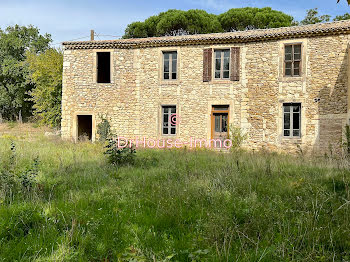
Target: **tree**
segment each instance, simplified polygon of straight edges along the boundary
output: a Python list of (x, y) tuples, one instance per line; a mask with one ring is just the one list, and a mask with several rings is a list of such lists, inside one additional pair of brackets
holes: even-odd
[(326, 22), (330, 21), (330, 15), (325, 15), (319, 16), (318, 13), (318, 9), (317, 8), (311, 9), (307, 10), (307, 14), (305, 18), (299, 23), (303, 25), (314, 24), (319, 23)]
[(10, 120), (19, 119), (30, 115), (31, 111), (32, 102), (28, 101), (29, 95), (26, 93), (31, 90), (34, 86), (33, 84), (27, 81), (29, 74), (28, 68), (24, 62), (26, 58), (26, 52), (30, 51), (34, 53), (39, 53), (44, 51), (48, 48), (51, 41), (51, 35), (45, 34), (44, 36), (39, 34), (39, 30), (32, 26), (28, 26), (28, 27), (15, 25), (6, 28), (4, 31), (0, 29), (0, 118), (4, 118)]
[(334, 20), (335, 21), (347, 20), (350, 19), (350, 14), (348, 13), (343, 14), (345, 15), (340, 15), (335, 17)]
[(31, 81), (36, 86), (28, 93), (32, 97), (31, 99), (34, 103), (33, 107), (34, 111), (34, 116), (37, 116), (40, 121), (44, 124), (54, 127), (60, 126), (61, 114), (62, 79), (63, 63), (63, 54), (61, 50), (53, 49), (48, 49), (43, 53), (37, 54), (33, 52), (28, 52), (26, 61), (31, 73), (30, 77)]
[(125, 36), (124, 34), (123, 38), (144, 38), (149, 36), (148, 30), (145, 24), (145, 22), (134, 22), (130, 24), (129, 24), (125, 30)]
[(279, 11), (273, 10), (269, 7), (261, 8), (255, 8), (247, 7), (245, 8), (233, 8), (222, 14), (218, 18), (221, 24), (222, 28), (226, 31), (238, 31), (250, 29), (269, 28), (273, 28), (291, 26), (293, 21), (293, 17)]
[(213, 33), (226, 31), (251, 29), (260, 28), (270, 28), (286, 26), (290, 26), (294, 18), (281, 12), (274, 10), (268, 7), (264, 8), (248, 8), (240, 8), (232, 9), (218, 16), (213, 14), (210, 14), (203, 10), (190, 10), (186, 11), (176, 10), (170, 10), (161, 13), (155, 16), (150, 17), (143, 22), (135, 22), (128, 25), (126, 29), (123, 38), (134, 38), (158, 36), (169, 35), (190, 34)]
[[(350, 6), (350, 0), (347, 0), (347, 2)], [(339, 1), (341, 0), (337, 0), (337, 3), (341, 2)]]
[(163, 12), (155, 16), (151, 16), (143, 22), (135, 22), (128, 25), (125, 31), (123, 38), (133, 38), (148, 37), (168, 35), (175, 35), (179, 32), (191, 34), (200, 33), (204, 33), (221, 32), (222, 30), (221, 26), (218, 20), (216, 15), (210, 14), (203, 10), (191, 10), (185, 11), (172, 9), (165, 12)]

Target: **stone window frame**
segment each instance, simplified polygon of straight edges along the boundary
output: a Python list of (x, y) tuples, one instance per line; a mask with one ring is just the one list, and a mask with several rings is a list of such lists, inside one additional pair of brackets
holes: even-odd
[[(302, 39), (292, 39), (279, 41), (279, 71), (278, 69), (279, 77), (279, 81), (284, 82), (291, 82), (295, 81), (297, 82), (301, 81), (305, 81), (308, 73), (307, 63), (308, 63), (307, 53), (308, 39), (304, 38)], [(300, 76), (285, 76), (285, 46), (288, 45), (293, 45), (296, 44), (301, 44), (301, 62), (300, 69), (301, 67), (301, 72)]]
[[(158, 72), (159, 76), (159, 80), (160, 84), (165, 84), (174, 85), (179, 84), (181, 76), (181, 70), (180, 66), (181, 58), (180, 47), (164, 47), (159, 49), (158, 57), (158, 62), (159, 68)], [(163, 70), (164, 66), (164, 62), (163, 55), (164, 52), (177, 52), (177, 79), (164, 79)]]
[(92, 133), (91, 142), (95, 142), (96, 140), (96, 118), (94, 112), (88, 111), (75, 111), (73, 115), (72, 135), (73, 139), (77, 144), (78, 140), (78, 115), (91, 115), (92, 117)]
[[(278, 136), (280, 141), (290, 141), (296, 143), (302, 143), (303, 140), (306, 135), (306, 127), (307, 123), (306, 114), (306, 106), (305, 108), (306, 103), (305, 99), (297, 99), (293, 98), (287, 99), (288, 98), (279, 100), (278, 110), (277, 131)], [(301, 107), (300, 112), (300, 136), (296, 137), (290, 136), (291, 137), (285, 136), (284, 135), (284, 104), (300, 104)]]
[[(115, 83), (114, 76), (114, 57), (115, 59), (114, 53), (114, 49), (94, 49), (92, 50), (93, 56), (93, 83), (99, 85), (108, 85), (113, 84)], [(110, 52), (110, 83), (98, 83), (97, 80), (97, 53), (99, 52)]]
[[(226, 47), (228, 48), (223, 47), (217, 48), (214, 47), (212, 53), (212, 81), (231, 81), (230, 79), (232, 71), (231, 73), (232, 62), (231, 64), (232, 59), (231, 56), (232, 56), (231, 47)], [(221, 64), (221, 66), (220, 71), (221, 77), (219, 78), (215, 78), (216, 64), (216, 54), (215, 56), (216, 51), (224, 51), (227, 50), (229, 51), (229, 74), (228, 78), (223, 78), (223, 64)], [(223, 62), (223, 53), (221, 56), (221, 63)]]

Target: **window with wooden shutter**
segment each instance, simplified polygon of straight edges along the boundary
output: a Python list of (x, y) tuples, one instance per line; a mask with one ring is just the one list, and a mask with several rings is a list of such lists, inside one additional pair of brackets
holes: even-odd
[(240, 77), (240, 47), (232, 47), (231, 50), (231, 69), (230, 80), (233, 81), (239, 81)]
[(208, 49), (204, 49), (203, 54), (203, 82), (207, 82), (211, 81), (212, 69), (212, 49), (210, 48)]

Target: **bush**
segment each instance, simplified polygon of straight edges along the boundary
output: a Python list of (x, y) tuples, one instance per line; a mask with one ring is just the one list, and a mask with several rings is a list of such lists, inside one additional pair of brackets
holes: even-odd
[(36, 187), (36, 180), (38, 173), (39, 160), (37, 156), (31, 164), (27, 167), (21, 170), (17, 167), (16, 160), (16, 146), (12, 141), (7, 166), (5, 166), (4, 170), (0, 170), (0, 202), (12, 202), (15, 196), (21, 195), (25, 198), (30, 197), (34, 191)]
[(343, 146), (346, 153), (346, 155), (350, 155), (350, 126), (347, 124), (346, 123), (344, 130), (344, 132), (345, 142), (343, 142)]
[(97, 126), (97, 133), (99, 136), (99, 141), (104, 142), (108, 139), (111, 133), (111, 127), (109, 122), (106, 118), (102, 117), (101, 116), (101, 121)]
[(119, 148), (117, 144), (117, 139), (111, 138), (107, 138), (108, 143), (106, 147), (107, 150), (103, 153), (107, 155), (108, 155), (108, 160), (112, 165), (119, 166), (128, 165), (132, 165), (135, 163), (135, 159), (136, 151), (134, 145), (130, 146), (127, 146), (123, 148)]
[(27, 192), (31, 192), (36, 184), (36, 178), (38, 174), (38, 170), (39, 160), (37, 156), (36, 158), (34, 158), (31, 166), (20, 173), (19, 178), (20, 183), (22, 187), (22, 190), (27, 193)]
[(229, 134), (230, 132), (229, 137), (232, 142), (232, 147), (231, 147), (233, 150), (238, 149), (241, 147), (242, 143), (246, 140), (247, 136), (245, 133), (244, 135), (242, 131), (240, 128), (236, 127), (232, 124), (230, 126)]

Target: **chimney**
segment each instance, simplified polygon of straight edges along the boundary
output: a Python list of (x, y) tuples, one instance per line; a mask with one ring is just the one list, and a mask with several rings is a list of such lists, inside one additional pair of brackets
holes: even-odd
[(95, 40), (94, 39), (94, 30), (91, 30), (91, 41)]

